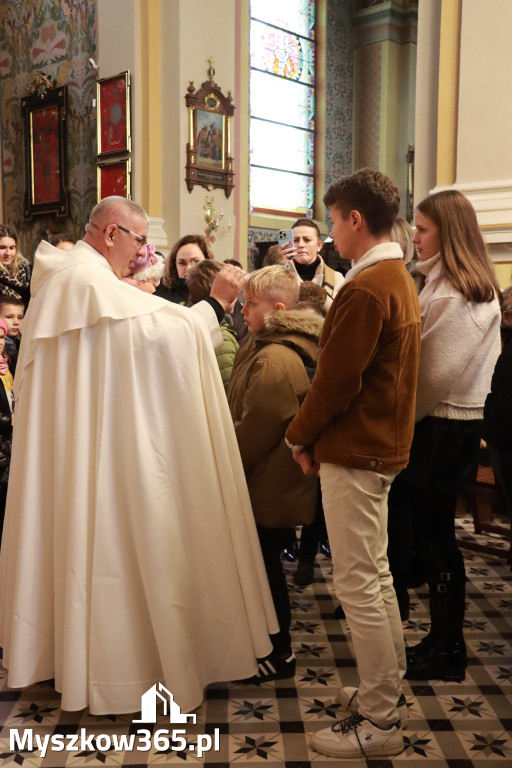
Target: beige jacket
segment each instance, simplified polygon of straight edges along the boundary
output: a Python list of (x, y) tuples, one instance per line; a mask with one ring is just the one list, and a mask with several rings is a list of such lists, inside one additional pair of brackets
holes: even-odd
[(318, 339), (323, 319), (308, 312), (283, 310), (275, 313), (267, 318), (265, 328), (260, 334), (251, 334), (248, 340), (237, 353), (228, 391), (228, 401), (233, 419), (256, 522), (266, 527), (283, 527), (312, 522), (314, 516), (317, 482), (315, 477), (306, 477), (295, 462), (284, 440), (286, 428), (297, 411), (309, 388), (309, 381), (305, 368), (315, 364), (318, 354)]

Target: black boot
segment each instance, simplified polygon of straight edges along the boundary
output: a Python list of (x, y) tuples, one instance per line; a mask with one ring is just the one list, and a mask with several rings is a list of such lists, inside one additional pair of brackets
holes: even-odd
[(298, 586), (307, 586), (313, 582), (314, 578), (314, 563), (309, 561), (303, 560), (300, 559), (300, 553), (299, 555), (299, 563), (296, 571), (293, 578), (294, 583)]
[(465, 575), (463, 571), (459, 573), (441, 573), (437, 583), (429, 583), (431, 622), (430, 632), (419, 644), (406, 651), (407, 663), (406, 679), (417, 680), (439, 679), (458, 681), (465, 680), (466, 651), (463, 635), (463, 623), (465, 607)]
[(431, 680), (440, 679), (444, 681), (462, 682), (465, 678), (466, 660), (466, 648), (463, 638), (453, 641), (445, 641), (441, 640), (435, 641), (428, 646), (424, 646), (423, 652), (419, 654), (410, 662), (408, 657), (407, 663), (406, 680)]

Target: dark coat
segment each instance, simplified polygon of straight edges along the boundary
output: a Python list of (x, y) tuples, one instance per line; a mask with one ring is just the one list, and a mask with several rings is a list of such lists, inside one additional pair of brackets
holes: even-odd
[(173, 285), (169, 288), (161, 281), (159, 285), (156, 289), (153, 295), (158, 296), (174, 303), (181, 304), (188, 304), (189, 300), (189, 293), (185, 279), (178, 278), (173, 281)]
[(512, 451), (512, 336), (507, 340), (497, 361), (491, 383), (491, 390), (486, 399), (484, 409), (483, 437), (491, 445), (497, 448)]
[(297, 411), (309, 388), (309, 381), (304, 365), (314, 365), (318, 354), (318, 337), (323, 319), (306, 311), (282, 311), (275, 312), (266, 321), (265, 329), (258, 334), (251, 334), (237, 354), (228, 392), (228, 401), (233, 419), (256, 522), (270, 528), (291, 526), (313, 522), (318, 480), (313, 476), (305, 476), (292, 457), (292, 453), (285, 443), (284, 436), (287, 426)]
[(2, 382), (0, 380), (0, 492), (5, 493), (7, 488), (11, 454), (12, 432), (12, 416), (6, 392)]

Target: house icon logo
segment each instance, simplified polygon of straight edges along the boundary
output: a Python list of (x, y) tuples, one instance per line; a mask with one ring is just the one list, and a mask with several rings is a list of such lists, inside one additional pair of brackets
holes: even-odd
[(196, 714), (182, 714), (180, 706), (174, 702), (173, 694), (169, 691), (160, 683), (154, 685), (141, 696), (141, 719), (133, 719), (133, 723), (157, 723), (157, 704), (162, 700), (164, 707), (164, 715), (169, 715), (170, 724), (184, 724), (188, 722), (196, 724)]

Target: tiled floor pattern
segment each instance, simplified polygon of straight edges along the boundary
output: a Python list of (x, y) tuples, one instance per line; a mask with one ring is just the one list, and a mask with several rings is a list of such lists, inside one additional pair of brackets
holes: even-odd
[[(11, 766), (54, 768), (61, 766), (159, 766), (203, 763), (213, 768), (251, 763), (272, 768), (329, 768), (335, 764), (355, 768), (421, 768), (506, 768), (512, 766), (512, 574), (502, 558), (466, 551), (468, 611), (466, 625), (468, 652), (468, 673), (464, 683), (404, 683), (410, 719), (405, 730), (405, 752), (391, 760), (366, 760), (340, 761), (317, 754), (308, 746), (308, 734), (334, 723), (342, 714), (334, 698), (341, 678), (346, 685), (357, 684), (347, 623), (332, 618), (336, 602), (333, 591), (331, 561), (318, 556), (314, 583), (306, 588), (296, 588), (291, 579), (295, 566), (287, 565), (293, 613), (293, 641), (298, 660), (296, 679), (251, 686), (220, 684), (211, 687), (193, 725), (187, 725), (185, 749), (138, 751), (123, 750), (119, 744), (106, 751), (49, 751), (44, 758), (39, 750), (12, 750), (9, 743), (10, 728), (33, 728), (38, 735), (77, 734), (82, 727), (89, 734), (106, 734), (99, 746), (105, 749), (114, 734), (129, 736), (142, 726), (132, 724), (132, 716), (94, 718), (86, 712), (68, 713), (59, 710), (59, 697), (49, 683), (41, 683), (21, 692), (5, 688), (5, 672), (0, 671), (0, 768)], [(404, 628), (407, 643), (415, 644), (427, 629), (427, 593), (423, 587), (413, 595), (411, 618)], [(214, 735), (217, 728), (219, 749), (198, 757), (198, 745), (208, 743), (205, 734)], [(162, 715), (156, 726), (145, 726), (154, 733), (160, 728), (169, 728), (169, 720)], [(470, 520), (460, 520), (462, 536), (472, 536)]]

